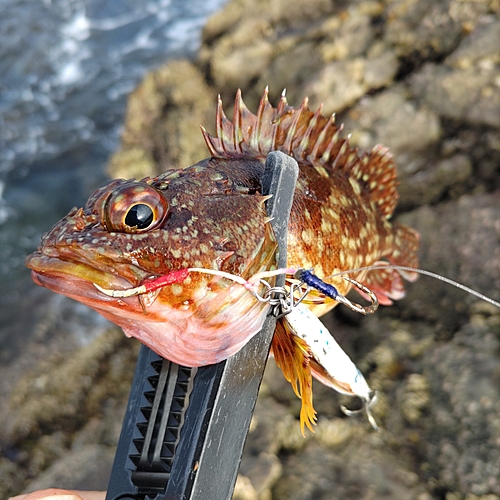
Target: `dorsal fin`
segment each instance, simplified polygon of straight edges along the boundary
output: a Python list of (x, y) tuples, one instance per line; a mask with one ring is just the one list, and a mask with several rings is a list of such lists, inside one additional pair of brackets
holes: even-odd
[(264, 159), (269, 152), (278, 150), (295, 158), (301, 166), (308, 164), (328, 171), (341, 170), (360, 183), (384, 216), (389, 218), (397, 203), (397, 186), (395, 165), (388, 150), (381, 146), (375, 146), (371, 152), (358, 155), (357, 150), (350, 146), (348, 138), (340, 137), (343, 126), (336, 126), (334, 114), (327, 118), (322, 115), (322, 105), (313, 113), (308, 106), (308, 98), (304, 99), (300, 107), (296, 108), (288, 105), (284, 91), (276, 108), (269, 103), (267, 87), (262, 97), (256, 114), (251, 113), (243, 102), (240, 89), (236, 95), (232, 122), (225, 116), (220, 95), (218, 101), (216, 120), (216, 134), (212, 137), (202, 126), (202, 131), (205, 141), (212, 156), (224, 158), (253, 158)]

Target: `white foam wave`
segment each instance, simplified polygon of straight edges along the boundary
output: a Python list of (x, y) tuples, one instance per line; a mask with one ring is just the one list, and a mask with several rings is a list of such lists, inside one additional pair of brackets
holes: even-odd
[(86, 14), (85, 8), (81, 8), (73, 16), (68, 23), (64, 24), (61, 28), (61, 32), (64, 37), (80, 41), (86, 40), (90, 35), (90, 22)]
[(136, 10), (112, 17), (100, 19), (93, 19), (89, 20), (89, 24), (91, 29), (104, 31), (108, 31), (116, 29), (124, 26), (131, 23), (140, 21), (151, 15), (150, 13), (141, 9)]
[(13, 214), (13, 209), (9, 208), (7, 204), (3, 198), (3, 193), (5, 188), (5, 184), (4, 182), (0, 180), (0, 225), (1, 225), (6, 222), (9, 217)]

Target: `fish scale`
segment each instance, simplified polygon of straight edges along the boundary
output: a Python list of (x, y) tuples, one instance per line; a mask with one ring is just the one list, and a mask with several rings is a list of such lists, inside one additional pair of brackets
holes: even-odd
[[(266, 88), (255, 115), (246, 108), (239, 91), (236, 96), (232, 121), (225, 116), (220, 98), (217, 106), (215, 136), (201, 129), (211, 156), (191, 166), (140, 180), (115, 180), (94, 192), (82, 208), (74, 209), (43, 237), (40, 246), (26, 261), (36, 283), (89, 305), (165, 358), (185, 366), (199, 366), (216, 363), (234, 354), (261, 328), (269, 307), (245, 287), (222, 276), (193, 272), (183, 281), (165, 286), (147, 296), (106, 296), (100, 289), (126, 290), (177, 271), (189, 268), (211, 269), (248, 279), (257, 273), (277, 269), (277, 243), (264, 206), (267, 198), (260, 193), (266, 155), (272, 151), (280, 151), (294, 158), (300, 167), (288, 228), (287, 253), (288, 267), (309, 269), (345, 296), (352, 284), (336, 274), (344, 270), (382, 263), (417, 267), (418, 234), (411, 229), (390, 220), (397, 203), (396, 168), (387, 147), (375, 146), (370, 152), (358, 153), (342, 135), (342, 126), (335, 125), (335, 116), (323, 117), (321, 107), (311, 112), (306, 98), (298, 108), (290, 106), (283, 94), (275, 108), (270, 104)], [(304, 411), (300, 420), (310, 423), (314, 418), (310, 377), (322, 378), (322, 367), (309, 357), (300, 337), (288, 334), (281, 322), (272, 344), (276, 361), (301, 397)], [(387, 268), (368, 273), (361, 271), (352, 277), (375, 293), (380, 303), (390, 304), (404, 296), (402, 277), (414, 281), (416, 274)], [(317, 317), (337, 306), (336, 300), (324, 298), (307, 305)]]

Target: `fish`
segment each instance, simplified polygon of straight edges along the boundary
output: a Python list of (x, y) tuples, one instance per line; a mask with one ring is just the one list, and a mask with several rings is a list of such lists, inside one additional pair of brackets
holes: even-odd
[[(234, 354), (261, 329), (270, 305), (258, 299), (253, 291), (226, 276), (233, 275), (247, 281), (260, 273), (277, 270), (278, 245), (266, 211), (261, 182), (267, 154), (279, 150), (297, 160), (299, 173), (292, 204), (287, 237), (287, 267), (307, 269), (345, 295), (353, 284), (338, 273), (371, 265), (388, 266), (369, 272), (361, 270), (352, 276), (375, 294), (381, 304), (389, 305), (405, 296), (402, 278), (415, 281), (416, 273), (393, 270), (388, 264), (417, 268), (418, 232), (390, 219), (398, 202), (396, 167), (388, 148), (378, 145), (365, 153), (353, 148), (333, 116), (323, 116), (321, 106), (313, 112), (306, 97), (298, 108), (289, 105), (284, 93), (273, 108), (266, 88), (254, 115), (243, 102), (240, 90), (236, 94), (232, 120), (227, 119), (219, 96), (216, 112), (216, 130), (214, 136), (201, 128), (210, 156), (197, 163), (143, 179), (116, 179), (92, 193), (83, 207), (73, 209), (42, 237), (39, 247), (25, 260), (35, 283), (87, 305), (121, 327), (127, 336), (136, 338), (163, 357), (184, 366), (201, 366), (217, 363)], [(275, 359), (302, 402), (301, 425), (311, 429), (316, 417), (312, 402), (312, 376), (327, 384), (329, 376), (302, 337), (290, 331), (290, 324), (280, 318), (271, 346)], [(322, 316), (339, 303), (325, 296), (306, 304), (313, 315)], [(160, 287), (146, 286), (165, 278)], [(127, 294), (130, 289), (142, 290), (135, 295)]]

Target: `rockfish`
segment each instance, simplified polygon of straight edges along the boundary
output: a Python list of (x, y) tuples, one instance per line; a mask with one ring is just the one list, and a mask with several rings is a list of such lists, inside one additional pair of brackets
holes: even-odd
[[(283, 95), (275, 109), (269, 102), (266, 89), (255, 115), (248, 110), (237, 92), (232, 122), (226, 118), (219, 98), (214, 136), (202, 131), (211, 156), (191, 166), (138, 180), (115, 180), (94, 192), (83, 208), (74, 208), (43, 237), (37, 251), (28, 257), (27, 264), (36, 283), (88, 305), (167, 359), (185, 366), (199, 366), (216, 363), (231, 356), (261, 329), (269, 307), (244, 286), (222, 276), (185, 271), (192, 268), (217, 270), (247, 279), (262, 271), (274, 270), (277, 264), (277, 243), (266, 212), (261, 187), (261, 179), (267, 153), (277, 150), (293, 157), (300, 167), (288, 229), (287, 267), (308, 269), (345, 295), (352, 284), (339, 276), (327, 278), (341, 271), (387, 262), (398, 265), (417, 267), (418, 234), (412, 229), (390, 221), (398, 197), (395, 165), (387, 149), (377, 145), (368, 153), (358, 154), (341, 135), (342, 127), (336, 126), (334, 117), (323, 117), (320, 107), (315, 113), (309, 109), (307, 98), (299, 108), (290, 107)], [(300, 337), (292, 334), (281, 319), (271, 347), (277, 362), (303, 402), (300, 422), (309, 426), (314, 419), (311, 392), (311, 374), (325, 382), (329, 377)], [(361, 271), (351, 276), (375, 293), (380, 303), (386, 304), (405, 295), (399, 271), (387, 268), (369, 272)], [(179, 271), (183, 278), (167, 282), (162, 287), (132, 296), (112, 297), (99, 290), (129, 290)], [(307, 305), (317, 317), (336, 307), (336, 301), (326, 298), (320, 302)], [(405, 278), (413, 280), (416, 275), (407, 272)]]

